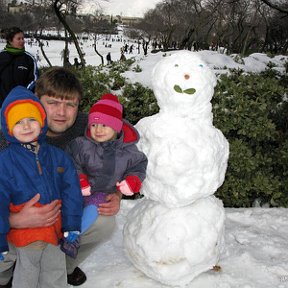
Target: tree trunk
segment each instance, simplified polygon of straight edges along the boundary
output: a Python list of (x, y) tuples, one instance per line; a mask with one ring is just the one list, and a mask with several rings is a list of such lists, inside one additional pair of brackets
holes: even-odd
[(63, 56), (63, 67), (67, 67), (71, 66), (70, 62), (69, 61), (69, 56), (70, 52), (69, 54), (68, 41), (68, 34), (66, 28), (65, 30), (65, 44)]
[(52, 68), (52, 65), (44, 50), (43, 46), (44, 46), (40, 39), (36, 37), (35, 38), (37, 41), (41, 51), (42, 55), (48, 64), (50, 68), (51, 66)]
[(145, 39), (143, 39), (142, 46), (144, 52), (144, 56), (147, 56), (148, 52), (148, 48), (149, 44), (150, 41), (145, 41)]
[(104, 59), (102, 55), (98, 52), (97, 47), (97, 34), (95, 34), (94, 37), (94, 50), (96, 53), (101, 59), (101, 62), (103, 66), (104, 64)]
[(189, 43), (192, 43), (191, 39), (193, 34), (195, 30), (194, 28), (189, 28), (188, 33), (186, 33), (186, 34), (182, 40), (179, 47), (180, 50), (184, 49)]
[(71, 36), (74, 43), (80, 59), (82, 67), (86, 66), (85, 65), (85, 62), (84, 55), (81, 49), (76, 36), (75, 35), (75, 34), (70, 27), (66, 21), (64, 16), (63, 15), (60, 10), (61, 6), (61, 4), (59, 8), (58, 3), (61, 1), (57, 0), (53, 3), (54, 10), (59, 20), (63, 25), (65, 29), (69, 32), (70, 36)]
[(277, 3), (277, 1), (275, 2), (276, 1), (264, 0), (260, 0), (263, 2), (271, 8), (277, 10), (282, 13), (288, 14), (288, 10), (286, 5), (286, 7), (284, 6), (285, 2), (284, 4), (283, 2), (283, 7), (281, 3)]
[(248, 30), (245, 38), (244, 39), (242, 47), (240, 54), (243, 56), (246, 56), (248, 44), (248, 42), (251, 32), (252, 28), (248, 28), (250, 29)]

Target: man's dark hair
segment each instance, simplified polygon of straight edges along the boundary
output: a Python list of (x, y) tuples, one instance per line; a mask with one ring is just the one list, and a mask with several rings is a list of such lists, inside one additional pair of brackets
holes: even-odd
[(43, 73), (39, 78), (36, 83), (35, 93), (40, 99), (44, 95), (57, 98), (69, 100), (67, 99), (73, 99), (77, 98), (80, 101), (83, 95), (82, 85), (79, 80), (74, 73), (71, 72), (68, 68), (60, 67), (52, 67)]

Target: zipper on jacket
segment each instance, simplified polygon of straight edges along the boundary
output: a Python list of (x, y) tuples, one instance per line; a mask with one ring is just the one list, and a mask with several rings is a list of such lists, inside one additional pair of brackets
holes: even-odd
[(39, 174), (42, 175), (42, 168), (39, 160), (38, 153), (35, 153), (36, 161), (37, 166)]

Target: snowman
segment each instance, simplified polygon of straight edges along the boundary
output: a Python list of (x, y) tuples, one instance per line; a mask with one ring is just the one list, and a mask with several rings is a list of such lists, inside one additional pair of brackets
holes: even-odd
[(227, 166), (229, 147), (228, 143), (222, 132), (214, 127), (211, 101), (216, 83), (216, 78), (214, 74), (196, 52), (180, 51), (162, 59), (153, 69), (152, 78), (152, 85), (160, 110), (157, 114), (140, 120), (136, 126), (141, 136), (139, 147), (148, 157), (147, 177), (143, 184), (142, 191), (145, 197), (142, 201), (131, 210), (123, 232), (125, 249), (129, 258), (134, 265), (148, 276), (166, 285), (184, 286), (201, 273), (210, 270), (218, 263), (220, 254), (223, 248), (224, 228), (224, 220), (225, 216), (222, 202), (213, 195), (223, 183)]

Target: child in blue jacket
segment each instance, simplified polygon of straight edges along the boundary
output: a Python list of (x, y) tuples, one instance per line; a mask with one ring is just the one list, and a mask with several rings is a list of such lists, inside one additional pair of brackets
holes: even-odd
[[(2, 131), (9, 144), (7, 148), (0, 153), (0, 217), (0, 260), (5, 261), (5, 252), (9, 250), (9, 245), (14, 245), (17, 250), (17, 258), (12, 285), (16, 288), (47, 287), (62, 288), (67, 287), (67, 277), (65, 259), (65, 254), (59, 249), (59, 242), (63, 237), (63, 232), (68, 238), (81, 230), (81, 222), (83, 202), (79, 180), (72, 160), (61, 150), (46, 143), (45, 138), (47, 130), (47, 120), (45, 111), (40, 101), (32, 92), (21, 86), (16, 86), (8, 95), (3, 103), (1, 114)], [(38, 193), (40, 194), (39, 206), (47, 204), (54, 200), (59, 200), (62, 206), (61, 214), (55, 224), (49, 227), (18, 229), (11, 228), (9, 224), (9, 212), (17, 213), (23, 208), (24, 204)]]

